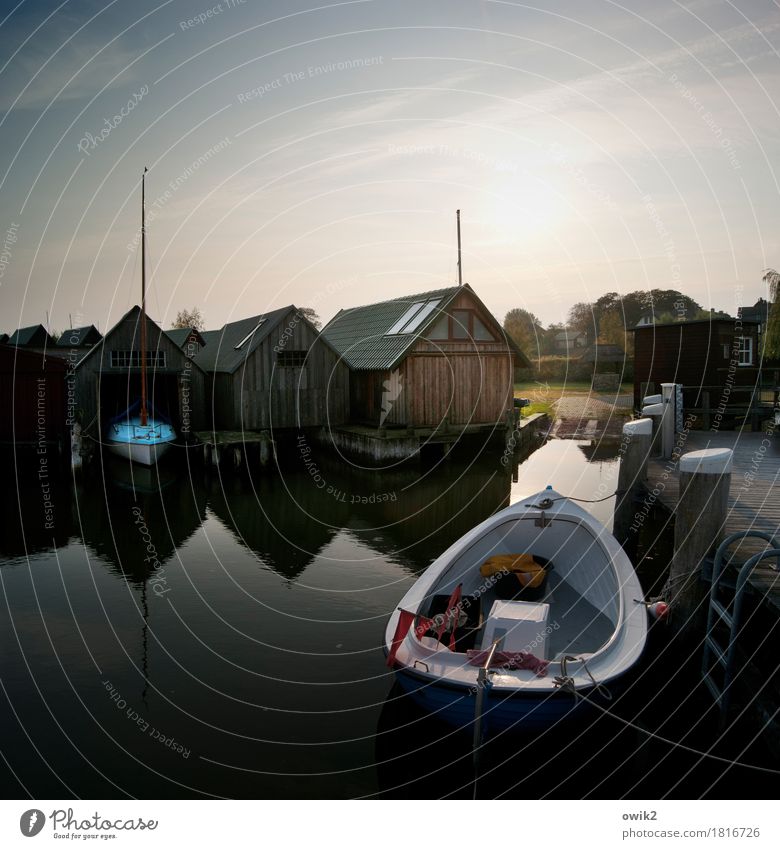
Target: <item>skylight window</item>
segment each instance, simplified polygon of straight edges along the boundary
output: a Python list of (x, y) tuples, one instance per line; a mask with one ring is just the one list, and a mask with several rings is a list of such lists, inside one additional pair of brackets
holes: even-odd
[(260, 320), (254, 329), (248, 334), (237, 344), (236, 344), (234, 349), (237, 350), (241, 349), (244, 344), (248, 341), (265, 321), (265, 319), (260, 319)]
[(417, 313), (407, 325), (403, 328), (402, 333), (410, 333), (415, 331), (428, 317), (436, 308), (440, 303), (442, 299), (436, 299), (427, 302), (423, 308)]
[(397, 322), (388, 330), (386, 335), (393, 335), (401, 332), (401, 328), (409, 322), (414, 316), (425, 304), (425, 302), (417, 302), (407, 309), (407, 310)]
[(441, 303), (441, 299), (436, 299), (425, 302), (418, 302), (412, 305), (396, 323), (387, 331), (386, 335), (394, 335), (414, 332), (430, 315), (437, 306)]

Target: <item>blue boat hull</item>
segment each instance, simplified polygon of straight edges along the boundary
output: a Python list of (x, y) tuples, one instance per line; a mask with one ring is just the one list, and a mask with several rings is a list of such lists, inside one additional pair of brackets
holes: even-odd
[[(483, 731), (488, 734), (490, 730), (536, 731), (542, 730), (566, 719), (579, 718), (593, 710), (587, 702), (563, 692), (557, 692), (541, 697), (515, 693), (510, 695), (490, 689), (483, 702)], [(396, 670), (396, 679), (407, 694), (428, 713), (456, 727), (463, 728), (473, 725), (476, 703), (476, 695), (472, 690), (424, 680), (414, 674), (401, 670)], [(590, 700), (593, 696), (593, 692), (582, 692)]]

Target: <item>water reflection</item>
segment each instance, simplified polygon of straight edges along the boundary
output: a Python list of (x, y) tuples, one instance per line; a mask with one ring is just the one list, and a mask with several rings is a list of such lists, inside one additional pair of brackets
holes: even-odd
[[(399, 696), (381, 648), (385, 620), (418, 575), (448, 545), (491, 513), (550, 484), (562, 493), (588, 499), (615, 491), (617, 463), (583, 443), (552, 441), (528, 457), (514, 475), (500, 463), (500, 452), (455, 456), (435, 468), (407, 467), (384, 473), (356, 470), (323, 457), (318, 481), (293, 458), (276, 470), (189, 470), (185, 461), (163, 469), (159, 483), (87, 472), (76, 488), (57, 495), (62, 528), (55, 544), (33, 531), (25, 538), (34, 569), (21, 568), (14, 559), (19, 545), (3, 534), (2, 581), (8, 604), (0, 616), (0, 638), (11, 648), (0, 656), (0, 671), (14, 709), (22, 716), (51, 768), (43, 770), (24, 733), (8, 733), (4, 753), (26, 787), (38, 797), (223, 795), (240, 797), (431, 796), (472, 794), (469, 735), (458, 735)], [(588, 776), (569, 768), (579, 757), (613, 779), (605, 785), (613, 791), (636, 784), (638, 757), (628, 773), (612, 769), (636, 743), (615, 726), (606, 731), (511, 743), (504, 737), (494, 746), (493, 776), (479, 794), (536, 797), (545, 792), (574, 796), (587, 792)], [(146, 735), (106, 694), (106, 679), (146, 723), (190, 748), (192, 756), (185, 760)], [(18, 495), (23, 514), (35, 528), (38, 492), (28, 487)], [(18, 720), (8, 706), (0, 704), (0, 723), (18, 731)], [(663, 687), (669, 663), (660, 663), (650, 686)], [(610, 501), (586, 506), (602, 519), (609, 519)], [(636, 696), (634, 713), (650, 703), (646, 693)]]

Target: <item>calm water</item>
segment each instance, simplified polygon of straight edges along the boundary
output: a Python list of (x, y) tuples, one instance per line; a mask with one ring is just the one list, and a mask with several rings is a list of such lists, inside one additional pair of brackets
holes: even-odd
[[(500, 448), (476, 459), (456, 456), (437, 466), (372, 473), (319, 457), (317, 477), (291, 460), (281, 470), (252, 475), (191, 468), (178, 456), (161, 469), (161, 480), (132, 480), (122, 463), (91, 470), (73, 487), (66, 480), (51, 490), (54, 528), (47, 528), (40, 488), (27, 469), (16, 470), (19, 496), (7, 503), (0, 553), (3, 602), (0, 610), (3, 752), (10, 769), (3, 772), (5, 795), (44, 797), (332, 797), (473, 794), (469, 739), (419, 713), (396, 691), (380, 647), (386, 618), (416, 578), (445, 547), (489, 514), (550, 484), (563, 493), (594, 500), (615, 491), (617, 470), (613, 449), (596, 450), (576, 442), (549, 442), (522, 463), (514, 476), (500, 464)], [(681, 769), (678, 755), (634, 729), (600, 719), (587, 728), (552, 733), (546, 740), (497, 740), (488, 756), (479, 794), (521, 796), (641, 795), (670, 789), (676, 780), (652, 767), (657, 759)], [(587, 506), (602, 520), (610, 521), (612, 500)], [(644, 694), (626, 708), (638, 718)]]

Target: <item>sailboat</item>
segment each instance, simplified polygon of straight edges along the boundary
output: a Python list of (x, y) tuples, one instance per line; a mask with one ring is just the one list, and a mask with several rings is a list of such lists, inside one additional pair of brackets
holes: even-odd
[(146, 277), (145, 176), (148, 169), (144, 168), (142, 176), (141, 256), (142, 276), (142, 290), (140, 343), (141, 395), (125, 412), (110, 422), (107, 435), (107, 441), (111, 451), (134, 462), (147, 466), (154, 466), (176, 438), (176, 432), (170, 423), (156, 413), (147, 396), (147, 357)]

